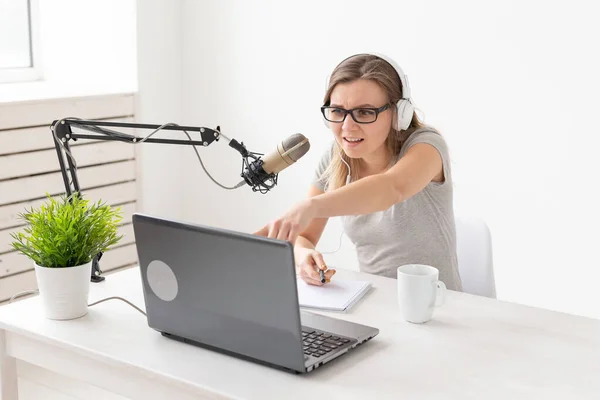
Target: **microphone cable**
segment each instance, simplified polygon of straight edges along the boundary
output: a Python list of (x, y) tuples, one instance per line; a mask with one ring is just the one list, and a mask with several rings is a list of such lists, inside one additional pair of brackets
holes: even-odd
[(339, 241), (337, 249), (333, 251), (325, 251), (327, 252), (319, 251), (319, 252), (324, 255), (327, 254), (333, 254), (337, 252), (341, 249), (342, 245), (342, 239), (345, 232), (343, 225), (343, 219), (342, 222), (342, 227), (341, 232), (339, 237)]

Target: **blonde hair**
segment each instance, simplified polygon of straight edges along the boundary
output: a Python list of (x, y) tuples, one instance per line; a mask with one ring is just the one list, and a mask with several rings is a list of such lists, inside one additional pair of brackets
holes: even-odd
[[(395, 105), (402, 97), (401, 81), (394, 67), (384, 60), (374, 55), (363, 54), (346, 59), (335, 68), (330, 77), (328, 87), (324, 97), (324, 104), (329, 105), (332, 92), (337, 84), (350, 82), (360, 79), (368, 79), (377, 83), (387, 94), (393, 115), (392, 126), (385, 142), (391, 156), (397, 156), (400, 152), (402, 146), (413, 131), (426, 126), (419, 119), (417, 115), (413, 113), (412, 121), (407, 129), (399, 131), (395, 129), (397, 116), (397, 110)], [(320, 178), (323, 182), (327, 182), (328, 191), (345, 186), (348, 170), (344, 160), (350, 167), (352, 181), (358, 179), (359, 165), (359, 160), (346, 157), (336, 140), (334, 143), (334, 151), (331, 157), (331, 162)]]

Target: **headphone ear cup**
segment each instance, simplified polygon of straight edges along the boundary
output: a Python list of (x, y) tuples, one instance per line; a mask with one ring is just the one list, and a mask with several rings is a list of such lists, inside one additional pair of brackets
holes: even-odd
[(404, 130), (409, 127), (412, 120), (413, 115), (414, 111), (414, 107), (410, 100), (405, 99), (401, 99), (397, 104), (397, 130)]

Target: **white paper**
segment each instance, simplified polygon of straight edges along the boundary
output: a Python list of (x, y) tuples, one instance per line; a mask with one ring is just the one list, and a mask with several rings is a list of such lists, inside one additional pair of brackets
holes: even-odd
[(360, 299), (367, 292), (371, 285), (370, 282), (336, 279), (328, 283), (321, 286), (310, 285), (304, 282), (301, 278), (297, 278), (298, 296), (300, 307), (337, 311), (346, 311)]

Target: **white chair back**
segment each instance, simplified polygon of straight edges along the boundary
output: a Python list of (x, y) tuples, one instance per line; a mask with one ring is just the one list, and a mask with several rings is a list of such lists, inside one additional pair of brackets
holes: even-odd
[(484, 296), (492, 298), (496, 298), (496, 293), (492, 249), (491, 234), (487, 225), (482, 219), (476, 217), (457, 215), (455, 218), (456, 225), (457, 247), (458, 264), (462, 282), (463, 290), (466, 293)]

